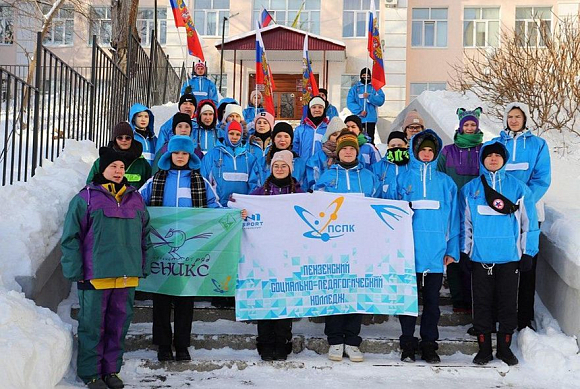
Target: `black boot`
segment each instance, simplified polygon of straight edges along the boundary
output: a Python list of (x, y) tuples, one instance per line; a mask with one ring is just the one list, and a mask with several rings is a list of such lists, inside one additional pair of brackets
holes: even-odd
[(491, 334), (479, 334), (478, 339), (479, 351), (473, 360), (473, 363), (479, 365), (484, 365), (490, 362), (493, 358), (492, 351)]
[(176, 348), (176, 353), (175, 357), (176, 361), (191, 361), (191, 357), (189, 353), (188, 348)]
[(275, 349), (275, 345), (273, 344), (258, 344), (257, 347), (258, 352), (260, 355), (262, 360), (267, 361), (273, 361), (274, 359)]
[(439, 356), (436, 351), (438, 348), (438, 346), (436, 342), (426, 342), (421, 344), (420, 349), (421, 347), (421, 359), (425, 360), (428, 363), (438, 363), (441, 361)]
[(287, 342), (289, 343), (276, 343), (274, 353), (274, 360), (286, 360), (288, 355), (292, 352), (292, 342)]
[(402, 342), (400, 346), (402, 351), (401, 352), (401, 358), (400, 356), (401, 361), (406, 362), (415, 362), (416, 360), (416, 356), (417, 346), (416, 341), (414, 342)]
[(517, 358), (513, 353), (510, 348), (512, 339), (512, 334), (498, 333), (497, 336), (497, 350), (496, 357), (500, 359), (508, 365), (511, 366), (517, 365), (519, 362)]
[(171, 346), (159, 346), (157, 355), (158, 361), (162, 362), (169, 361), (173, 361), (174, 357)]
[(116, 373), (111, 373), (113, 374), (108, 374), (104, 376), (103, 375), (103, 380), (109, 389), (122, 389), (124, 388), (124, 384), (122, 380), (120, 379)]

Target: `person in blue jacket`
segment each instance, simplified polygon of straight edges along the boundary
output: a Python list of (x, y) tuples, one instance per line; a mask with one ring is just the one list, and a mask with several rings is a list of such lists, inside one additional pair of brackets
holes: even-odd
[(207, 99), (199, 102), (197, 110), (197, 125), (193, 132), (193, 138), (197, 148), (205, 155), (207, 152), (215, 147), (220, 137), (224, 136), (217, 127), (217, 110), (215, 105), (212, 100)]
[(206, 99), (211, 99), (216, 104), (218, 104), (219, 98), (215, 83), (207, 78), (207, 66), (201, 61), (194, 64), (194, 73), (193, 77), (185, 82), (181, 89), (180, 94), (190, 93), (194, 95), (198, 101)]
[(325, 133), (321, 141), (322, 144), (321, 149), (306, 161), (307, 186), (302, 187), (309, 189), (313, 187), (323, 173), (329, 168), (337, 162), (336, 145), (337, 147), (337, 139), (341, 131), (346, 128), (344, 122), (338, 116), (331, 119), (328, 125)]
[(252, 135), (255, 129), (254, 124), (254, 120), (257, 114), (265, 111), (262, 105), (263, 97), (260, 91), (256, 90), (253, 90), (250, 95), (249, 101), (247, 107), (243, 109), (243, 117), (246, 123), (248, 123), (248, 130), (250, 135)]
[[(196, 112), (196, 108), (197, 102), (195, 98), (192, 94), (186, 93), (181, 96), (178, 103), (178, 112), (188, 114), (192, 120), (193, 125), (192, 129), (195, 129), (195, 123), (193, 121), (195, 117)], [(160, 148), (166, 144), (174, 134), (172, 130), (172, 117), (170, 117), (161, 127), (159, 131), (156, 149), (155, 152), (159, 152)]]
[(149, 164), (152, 164), (155, 154), (157, 139), (154, 132), (154, 116), (151, 110), (142, 104), (136, 103), (130, 108), (128, 120), (129, 123), (133, 129), (134, 133), (134, 139), (142, 144), (143, 151), (142, 154)]
[[(140, 192), (147, 206), (214, 208), (219, 207), (211, 187), (200, 173), (200, 160), (194, 153), (194, 144), (189, 136), (176, 135), (169, 141), (167, 150), (159, 161), (159, 171), (141, 188)], [(152, 293), (153, 307), (153, 344), (158, 345), (158, 361), (191, 361), (189, 351), (193, 312), (194, 296), (177, 296), (158, 293)], [(171, 306), (174, 307), (174, 332), (172, 335), (171, 320)], [(173, 355), (172, 345), (175, 346), (176, 353)]]
[(164, 145), (158, 149), (152, 164), (152, 173), (155, 174), (159, 169), (158, 163), (160, 159), (167, 151), (169, 142), (172, 137), (176, 135), (186, 136), (192, 138), (192, 122), (190, 116), (187, 114), (177, 112), (172, 118), (172, 130), (170, 139), (166, 141)]
[(319, 88), (319, 96), (321, 97), (326, 101), (327, 105), (326, 116), (329, 121), (333, 119), (334, 117), (338, 117), (339, 116), (337, 108), (328, 101), (328, 93), (327, 89), (323, 88)]
[(202, 175), (207, 179), (215, 190), (218, 196), (218, 200), (222, 206), (226, 207), (231, 194), (235, 193), (242, 194), (247, 194), (259, 185), (260, 174), (256, 159), (248, 150), (241, 140), (242, 134), (242, 128), (240, 123), (234, 120), (227, 124), (226, 129), (226, 136), (219, 140), (218, 144), (205, 155), (202, 161), (201, 170)]
[(370, 169), (370, 166), (375, 163), (381, 159), (380, 155), (374, 144), (370, 142), (370, 138), (366, 136), (363, 130), (363, 126), (361, 121), (359, 117), (355, 115), (351, 115), (346, 117), (344, 121), (347, 129), (348, 129), (356, 135), (359, 143), (360, 151), (359, 156), (359, 160), (363, 163), (365, 168)]
[(414, 213), (412, 219), (415, 254), (415, 263), (418, 287), (423, 296), (423, 307), (420, 330), (421, 342), (419, 346), (414, 334), (417, 316), (399, 315), (402, 332), (400, 344), (402, 350), (401, 361), (414, 362), (416, 349), (420, 348), (422, 359), (429, 363), (439, 363), (440, 359), (436, 351), (438, 347), (437, 342), (439, 336), (438, 323), (440, 317), (439, 294), (443, 279), (444, 267), (450, 263), (459, 261), (459, 224), (457, 186), (449, 176), (437, 170), (437, 160), (442, 148), (442, 142), (435, 132), (428, 129), (414, 136), (411, 140), (409, 170), (399, 173), (397, 180), (396, 199), (410, 202)]
[[(510, 152), (510, 157), (506, 164), (506, 171), (526, 184), (531, 191), (536, 207), (539, 222), (544, 221), (544, 208), (541, 200), (549, 188), (551, 181), (551, 168), (549, 148), (545, 140), (532, 134), (529, 128), (531, 119), (528, 105), (520, 102), (513, 102), (507, 105), (504, 114), (504, 122), (505, 128), (495, 140), (500, 141)], [(518, 330), (528, 327), (534, 329), (531, 322), (534, 318), (534, 304), (537, 257), (534, 257), (533, 265), (529, 272), (521, 272), (518, 296)]]
[(404, 172), (408, 169), (409, 155), (407, 139), (405, 133), (401, 131), (392, 131), (388, 137), (387, 152), (383, 158), (371, 166), (371, 171), (376, 174), (379, 180), (380, 198), (389, 199), (396, 199), (396, 181), (400, 172)]
[(254, 119), (254, 122), (251, 127), (255, 130), (249, 137), (247, 144), (250, 151), (256, 158), (258, 161), (265, 156), (272, 142), (272, 130), (274, 126), (274, 116), (266, 111), (264, 111), (257, 114)]
[(473, 324), (478, 337), (479, 351), (472, 362), (483, 365), (493, 360), (492, 351), (491, 334), (495, 329), (496, 309), (499, 326), (497, 333), (497, 357), (510, 366), (519, 363), (510, 348), (512, 335), (518, 324), (517, 309), (518, 284), (520, 273), (531, 269), (533, 256), (538, 252), (539, 233), (534, 198), (531, 191), (523, 182), (506, 172), (506, 163), (511, 155), (500, 141), (494, 140), (483, 145), (480, 154), (480, 177), (474, 178), (462, 188), (460, 198), (461, 231), (460, 235), (461, 265), (472, 273), (473, 311)]
[(326, 101), (319, 96), (313, 96), (308, 105), (307, 116), (300, 125), (294, 129), (293, 145), (293, 149), (302, 159), (307, 160), (319, 150), (321, 149), (321, 140), (326, 130), (328, 120), (326, 117)]
[(355, 84), (349, 91), (347, 98), (347, 107), (352, 114), (360, 117), (366, 132), (370, 138), (370, 142), (374, 144), (375, 129), (378, 118), (377, 108), (383, 105), (385, 101), (385, 95), (381, 89), (375, 90), (371, 83), (371, 71), (367, 68), (363, 68), (360, 73), (360, 81)]

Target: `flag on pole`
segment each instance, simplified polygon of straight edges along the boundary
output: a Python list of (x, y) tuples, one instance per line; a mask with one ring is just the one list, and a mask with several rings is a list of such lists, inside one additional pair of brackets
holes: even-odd
[(261, 13), (260, 20), (260, 24), (259, 22), (260, 28), (262, 28), (267, 27), (269, 23), (273, 21), (273, 19), (270, 13), (265, 9), (263, 9)]
[(263, 91), (264, 107), (266, 111), (275, 116), (274, 102), (273, 99), (273, 89), (272, 87), (273, 83), (272, 74), (269, 67), (266, 56), (265, 47), (261, 35), (258, 21), (256, 21), (256, 85), (263, 85)]
[(368, 49), (370, 58), (373, 60), (371, 84), (376, 91), (386, 84), (385, 77), (381, 44), (380, 39), (378, 21), (376, 17), (376, 10), (374, 0), (371, 0), (370, 7), (371, 8), (369, 17), (368, 36)]
[(302, 11), (305, 4), (305, 2), (303, 1), (297, 14), (291, 26), (293, 28), (298, 28), (298, 24), (300, 17)]
[(170, 0), (170, 4), (174, 15), (175, 23), (177, 28), (182, 27), (186, 27), (187, 37), (187, 42), (189, 54), (198, 58), (202, 61), (205, 61), (203, 52), (200, 41), (190, 14), (187, 8), (184, 0)]
[(312, 70), (308, 52), (308, 34), (305, 34), (304, 42), (303, 47), (303, 67), (302, 90), (302, 95), (303, 113), (302, 117), (305, 118), (307, 114), (308, 104), (313, 96), (319, 95), (318, 87)]

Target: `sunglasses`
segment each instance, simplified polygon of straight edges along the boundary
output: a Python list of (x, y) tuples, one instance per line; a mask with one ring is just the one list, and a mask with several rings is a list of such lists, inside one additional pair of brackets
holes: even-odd
[(121, 136), (117, 136), (116, 139), (119, 140), (123, 141), (132, 140), (132, 137), (127, 135), (123, 135)]

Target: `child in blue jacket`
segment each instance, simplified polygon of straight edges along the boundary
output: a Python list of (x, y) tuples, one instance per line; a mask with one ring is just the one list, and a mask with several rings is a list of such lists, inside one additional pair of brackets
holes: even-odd
[(157, 138), (154, 132), (154, 116), (151, 110), (142, 104), (136, 103), (130, 108), (128, 120), (129, 123), (133, 129), (134, 133), (134, 140), (140, 142), (143, 150), (142, 154), (149, 164), (152, 164), (155, 156), (157, 142)]

